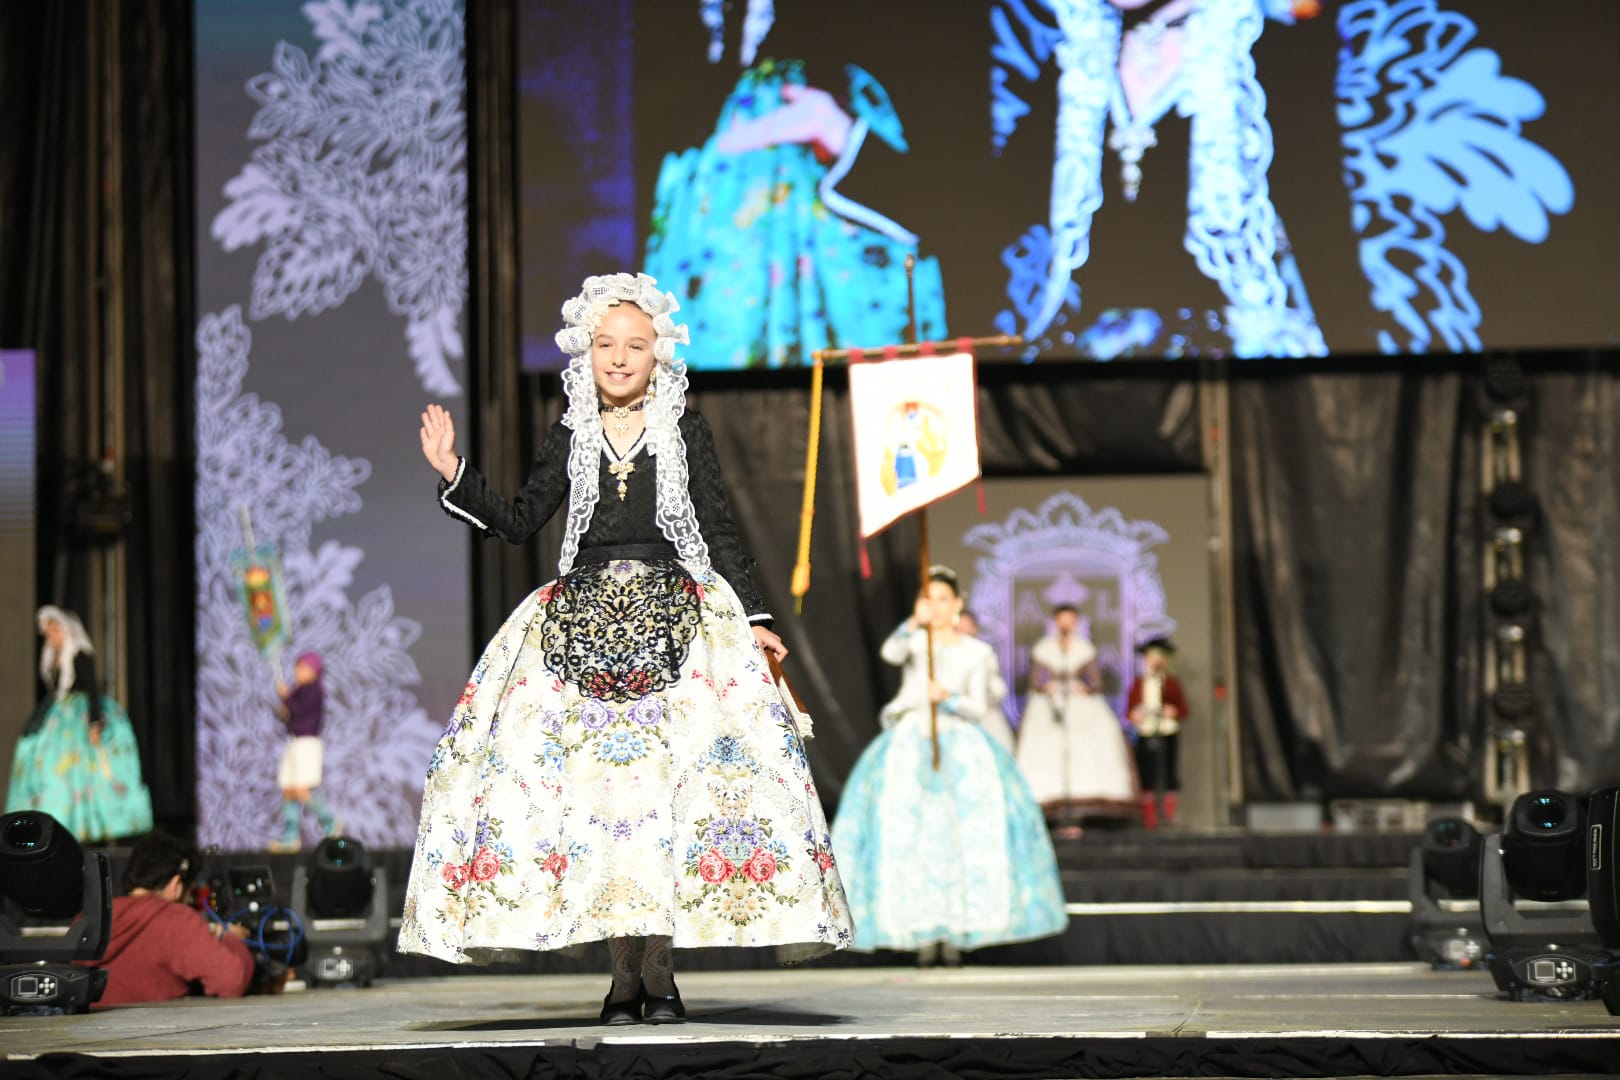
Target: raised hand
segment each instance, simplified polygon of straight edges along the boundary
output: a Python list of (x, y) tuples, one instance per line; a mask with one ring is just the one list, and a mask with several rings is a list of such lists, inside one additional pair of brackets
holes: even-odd
[(447, 481), (453, 481), (459, 465), (459, 458), (454, 449), (455, 435), (453, 421), (448, 411), (436, 404), (430, 404), (422, 415), (422, 425), (420, 431), (422, 450), (429, 464)]

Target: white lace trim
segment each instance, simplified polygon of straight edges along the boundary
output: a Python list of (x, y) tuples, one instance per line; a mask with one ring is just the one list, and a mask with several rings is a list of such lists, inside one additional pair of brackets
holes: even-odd
[(440, 495), (441, 506), (449, 513), (466, 521), (487, 532), (489, 528), (486, 524), (468, 512), (457, 506), (449, 501), (449, 495), (456, 490), (463, 477), (466, 467), (466, 458), (461, 456), (458, 460), (458, 466), (454, 478)]
[(680, 307), (672, 294), (657, 291), (656, 280), (645, 274), (622, 274), (587, 277), (580, 295), (565, 303), (561, 312), (569, 326), (556, 335), (557, 344), (573, 358), (561, 376), (568, 404), (562, 423), (572, 430), (568, 468), (570, 487), (564, 539), (559, 560), (559, 577), (571, 570), (599, 499), (601, 459), (606, 442), (590, 357), (590, 343), (602, 316), (614, 304), (631, 301), (652, 317), (658, 337), (655, 346), (655, 381), (644, 409), (646, 452), (657, 457), (655, 504), (655, 520), (664, 536), (675, 546), (677, 556), (695, 577), (710, 571), (709, 549), (702, 535), (690, 496), (686, 446), (678, 423), (684, 414), (688, 381), (685, 362), (673, 355), (676, 344), (688, 344), (687, 328), (669, 318)]

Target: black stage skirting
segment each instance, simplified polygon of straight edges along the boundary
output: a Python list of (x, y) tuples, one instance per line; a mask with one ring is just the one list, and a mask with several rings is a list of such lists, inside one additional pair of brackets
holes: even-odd
[[(1092, 829), (1081, 839), (1056, 844), (1071, 916), (1067, 932), (1060, 937), (1026, 945), (988, 948), (968, 956), (968, 964), (1183, 964), (1381, 962), (1412, 959), (1406, 938), (1405, 865), (1417, 835), (1320, 833), (1288, 835)], [(485, 968), (460, 967), (435, 960), (397, 955), (390, 947), (386, 975), (400, 977), (486, 972), (547, 974), (600, 972), (606, 961), (589, 948), (578, 954), (537, 954), (524, 962)], [(284, 903), (294, 870), (309, 854), (215, 853), (204, 856), (204, 878), (236, 865), (268, 865)], [(686, 953), (682, 965), (689, 970), (763, 969), (776, 965), (770, 950), (717, 950)], [(392, 915), (399, 917), (412, 852), (382, 849), (369, 854), (390, 880)], [(853, 967), (907, 962), (902, 954), (863, 955), (843, 953), (817, 963)], [(112, 849), (114, 882), (122, 873), (123, 854)]]
[(61, 1054), (1, 1067), (0, 1075), (24, 1080), (91, 1077), (112, 1080), (277, 1080), (284, 1077), (353, 1080), (383, 1076), (403, 1080), (484, 1080), (497, 1077), (542, 1080), (645, 1080), (664, 1077), (702, 1077), (708, 1080), (991, 1080), (1090, 1077), (1286, 1077), (1611, 1075), (1620, 1061), (1620, 1036), (1604, 1039), (1400, 1037), (1337, 1038), (951, 1039), (820, 1040), (813, 1043), (730, 1043), (516, 1047), (491, 1046), (207, 1056), (150, 1056), (108, 1059)]

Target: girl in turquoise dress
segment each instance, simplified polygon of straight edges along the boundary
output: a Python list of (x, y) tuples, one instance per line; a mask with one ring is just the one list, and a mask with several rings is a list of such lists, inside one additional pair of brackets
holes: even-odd
[(92, 647), (82, 623), (73, 613), (48, 605), (37, 612), (37, 626), (45, 641), (40, 671), (48, 692), (28, 725), (16, 751), (5, 809), (43, 811), (58, 820), (81, 842), (94, 843), (146, 833), (152, 828), (152, 806), (142, 775), (133, 729), (125, 711), (114, 699), (99, 693)]
[[(861, 755), (845, 787), (832, 830), (856, 932), (854, 949), (916, 950), (925, 964), (941, 955), (948, 964), (959, 960), (960, 951), (1056, 935), (1067, 926), (1067, 914), (1053, 848), (1040, 810), (1012, 755), (982, 727), (994, 706), (987, 644), (956, 631), (961, 604), (954, 572), (936, 566), (913, 615), (883, 643), (882, 657), (905, 670), (900, 691), (881, 713), (884, 730)], [(937, 708), (940, 765), (933, 767), (929, 701)], [(933, 673), (929, 676), (926, 625), (933, 627)]]

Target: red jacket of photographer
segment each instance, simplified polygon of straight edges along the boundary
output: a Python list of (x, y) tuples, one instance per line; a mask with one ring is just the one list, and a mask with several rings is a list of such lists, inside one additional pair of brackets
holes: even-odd
[(216, 934), (199, 911), (160, 895), (149, 893), (114, 898), (110, 942), (102, 959), (89, 965), (107, 969), (108, 981), (100, 1006), (172, 1000), (189, 995), (194, 988), (211, 997), (240, 997), (246, 993), (255, 972), (255, 962), (245, 943), (230, 933)]

